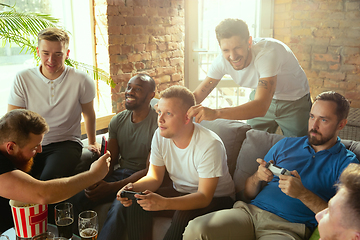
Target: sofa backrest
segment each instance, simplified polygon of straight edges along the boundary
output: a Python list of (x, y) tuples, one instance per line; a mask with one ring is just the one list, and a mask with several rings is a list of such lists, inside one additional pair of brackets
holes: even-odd
[(243, 196), (243, 191), (245, 186), (245, 182), (247, 178), (254, 174), (257, 170), (259, 165), (256, 161), (257, 158), (264, 158), (267, 153), (273, 145), (284, 137), (283, 135), (273, 134), (263, 131), (252, 129), (246, 132), (246, 138), (243, 143), (238, 156), (237, 161), (236, 167), (233, 178), (235, 184), (236, 196), (237, 200), (241, 200), (246, 201), (246, 200)]
[(222, 140), (225, 146), (227, 155), (227, 160), (229, 171), (232, 177), (235, 170), (237, 160), (241, 146), (246, 136), (246, 132), (251, 129), (250, 125), (236, 120), (217, 119), (213, 121), (203, 121), (199, 124), (211, 130), (217, 134)]

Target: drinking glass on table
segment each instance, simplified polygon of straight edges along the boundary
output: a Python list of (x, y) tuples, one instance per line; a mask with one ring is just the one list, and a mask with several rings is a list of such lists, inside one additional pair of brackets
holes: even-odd
[(44, 233), (33, 237), (32, 240), (53, 240), (55, 238), (55, 234), (50, 232), (46, 232)]
[(91, 210), (86, 211), (82, 212), (79, 215), (78, 221), (78, 225), (80, 236), (82, 240), (97, 240), (98, 232), (98, 217), (96, 212)]
[(61, 203), (55, 206), (55, 223), (57, 227), (59, 236), (64, 238), (71, 239), (72, 238), (72, 234), (74, 219), (73, 207), (71, 203), (65, 202), (66, 203)]

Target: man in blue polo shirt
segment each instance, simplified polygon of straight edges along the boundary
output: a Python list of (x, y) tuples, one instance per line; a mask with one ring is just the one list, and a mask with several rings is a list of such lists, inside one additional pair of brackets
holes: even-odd
[[(339, 132), (346, 125), (349, 108), (349, 103), (343, 96), (334, 92), (326, 92), (317, 96), (310, 112), (308, 127), (308, 136), (296, 138), (284, 138), (274, 145), (263, 159), (257, 159), (259, 166), (257, 172), (247, 179), (244, 194), (249, 199), (253, 199), (250, 204), (239, 201), (235, 203), (232, 209), (219, 211), (197, 218), (189, 223), (184, 233), (184, 239), (259, 239), (263, 237), (267, 239), (307, 239), (316, 226), (315, 214), (326, 208), (328, 201), (337, 193), (334, 185), (338, 180), (343, 170), (351, 163), (359, 163), (354, 154), (346, 149), (337, 136)], [(265, 165), (270, 161), (280, 167), (290, 170), (291, 175), (285, 175), (275, 176)]]

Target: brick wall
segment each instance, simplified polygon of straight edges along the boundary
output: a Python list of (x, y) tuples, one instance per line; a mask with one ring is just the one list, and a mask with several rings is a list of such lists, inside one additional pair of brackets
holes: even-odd
[(342, 94), (351, 101), (351, 107), (360, 108), (360, 0), (275, 0), (274, 29), (274, 38), (281, 40), (291, 48), (305, 71), (309, 80), (312, 98), (322, 91), (334, 90)]
[(184, 14), (184, 0), (94, 0), (95, 33), (96, 37), (96, 58), (98, 66), (109, 72), (116, 84), (115, 88), (111, 90), (112, 94), (113, 112), (118, 112), (124, 110), (124, 91), (129, 79), (139, 73), (146, 73), (153, 77), (157, 84), (157, 92), (176, 84), (184, 85), (184, 29), (185, 25)]

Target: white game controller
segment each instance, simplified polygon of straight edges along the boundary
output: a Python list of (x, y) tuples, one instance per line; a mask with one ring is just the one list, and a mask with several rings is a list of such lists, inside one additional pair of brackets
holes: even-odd
[(291, 174), (289, 170), (288, 172), (288, 170), (275, 165), (269, 162), (264, 166), (267, 168), (275, 175), (277, 176), (284, 175), (288, 175), (290, 176)]

